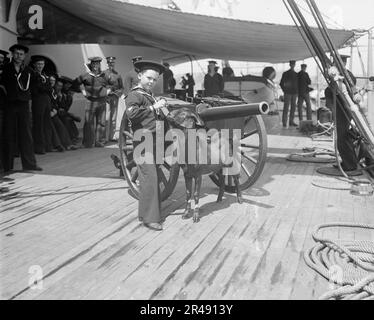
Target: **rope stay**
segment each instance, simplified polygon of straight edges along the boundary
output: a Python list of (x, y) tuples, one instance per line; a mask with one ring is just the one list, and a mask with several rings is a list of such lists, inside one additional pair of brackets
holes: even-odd
[[(329, 228), (356, 228), (374, 231), (374, 225), (337, 222), (318, 226), (313, 234), (313, 238), (318, 244), (304, 253), (304, 259), (307, 265), (328, 280), (334, 287), (319, 299), (337, 299), (374, 300), (374, 242), (368, 241), (345, 241), (326, 238), (322, 235), (322, 231)], [(374, 160), (374, 135), (361, 111), (359, 106), (354, 102), (357, 91), (337, 49), (331, 39), (325, 22), (314, 0), (304, 0), (308, 6), (324, 42), (324, 47), (320, 42), (312, 29), (308, 24), (300, 9), (300, 5), (294, 0), (283, 0), (285, 5), (300, 33), (332, 91), (334, 99), (333, 115), (336, 120), (336, 107), (340, 107), (348, 119), (353, 119), (354, 126), (352, 126), (360, 140), (364, 143), (368, 156)], [(328, 133), (334, 126), (333, 137), (336, 159), (340, 159), (337, 148), (336, 125), (325, 129)], [(340, 170), (344, 176), (346, 181), (351, 182), (351, 180), (343, 170), (338, 160), (337, 162)], [(341, 102), (336, 106), (338, 96)], [(327, 56), (326, 52), (330, 53), (331, 59)]]

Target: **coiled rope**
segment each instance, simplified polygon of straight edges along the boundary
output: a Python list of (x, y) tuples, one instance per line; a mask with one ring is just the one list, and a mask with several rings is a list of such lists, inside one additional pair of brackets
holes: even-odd
[(313, 238), (317, 243), (317, 245), (304, 253), (304, 259), (307, 265), (328, 280), (339, 287), (332, 290), (321, 296), (319, 300), (374, 300), (374, 242), (370, 241), (361, 241), (355, 240), (349, 241), (328, 239), (322, 236), (321, 230), (329, 228), (360, 228), (374, 231), (374, 225), (362, 224), (344, 223), (340, 223), (319, 224), (313, 234)]
[(320, 163), (331, 163), (336, 162), (335, 152), (336, 151), (325, 148), (304, 148), (302, 153), (295, 153), (291, 154), (286, 158), (288, 161), (297, 162)]

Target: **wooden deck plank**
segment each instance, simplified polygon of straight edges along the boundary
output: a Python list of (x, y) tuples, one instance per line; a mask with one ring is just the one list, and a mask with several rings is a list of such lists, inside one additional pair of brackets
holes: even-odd
[[(295, 212), (296, 219), (282, 255), (277, 264), (271, 273), (268, 273), (267, 279), (261, 282), (260, 290), (256, 294), (256, 299), (270, 299), (283, 300), (288, 299), (290, 294), (299, 259), (302, 254), (302, 250), (311, 218), (313, 213), (313, 204), (310, 200), (313, 190), (310, 180), (308, 177), (303, 185), (300, 186), (300, 191), (305, 195), (299, 199), (301, 199), (300, 203), (296, 200), (294, 207), (289, 209)], [(312, 178), (314, 169), (312, 166), (310, 175)]]
[[(6, 284), (8, 280), (12, 283), (12, 277), (7, 277), (7, 271), (20, 269), (24, 272), (31, 266), (36, 264), (44, 267), (44, 264), (59, 258), (60, 254), (69, 248), (74, 248), (85, 237), (89, 234), (93, 235), (100, 229), (112, 224), (111, 221), (99, 224), (99, 216), (91, 220), (90, 210), (86, 210), (85, 215), (76, 216), (77, 203), (68, 203), (63, 208), (59, 207), (54, 209), (43, 217), (39, 217), (38, 221), (31, 220), (11, 228), (7, 232), (11, 232), (15, 235), (7, 241), (7, 246), (3, 248), (2, 254), (8, 255), (7, 261), (7, 265), (3, 266), (3, 271), (6, 275), (1, 276)], [(105, 208), (108, 216), (113, 217), (117, 214), (120, 218), (123, 213), (117, 213), (118, 209)], [(95, 198), (104, 203), (105, 195), (100, 196), (96, 193)], [(12, 251), (16, 249), (19, 255), (11, 255)], [(94, 199), (87, 199), (91, 204), (95, 205)], [(135, 202), (131, 212), (136, 210)], [(41, 243), (41, 233), (44, 237), (44, 241)], [(81, 228), (82, 223), (85, 224), (85, 230)], [(118, 200), (124, 197), (120, 194)], [(102, 210), (106, 206), (102, 205)], [(28, 242), (28, 246), (24, 245)], [(131, 209), (131, 206), (126, 207)]]
[[(80, 185), (72, 186), (71, 182), (64, 180), (67, 178), (61, 179), (56, 179), (61, 181), (59, 182), (51, 179), (47, 176), (39, 177), (39, 179), (44, 188), (39, 188), (30, 192), (22, 192), (14, 196), (16, 199), (25, 199), (25, 202), (17, 203), (15, 209), (13, 205), (11, 208), (5, 208), (9, 214), (4, 216), (4, 221), (0, 225), (0, 230), (4, 229), (28, 219), (33, 216), (41, 214), (40, 209), (46, 212), (56, 207), (62, 206), (67, 203), (75, 199), (84, 197), (92, 193), (109, 184), (108, 180), (96, 179), (91, 178), (89, 181), (85, 181), (85, 185)], [(47, 182), (52, 180), (55, 187), (52, 189)], [(46, 202), (45, 196), (49, 200)]]
[[(374, 225), (374, 214), (368, 214), (374, 206), (374, 200), (370, 197), (367, 197), (360, 199), (362, 201), (355, 201), (353, 209), (354, 213), (354, 217), (355, 223), (361, 223), (365, 224)], [(355, 229), (355, 240), (368, 241), (374, 241), (374, 231), (362, 229)]]
[[(297, 270), (294, 278), (292, 291), (289, 298), (297, 300), (313, 300), (318, 298), (323, 292), (320, 291), (321, 284), (323, 284), (323, 279), (314, 271), (309, 268), (306, 264), (303, 257), (304, 253), (316, 245), (312, 237), (312, 235), (318, 225), (325, 223), (329, 215), (332, 210), (329, 206), (330, 202), (330, 190), (313, 186), (313, 192), (310, 199), (314, 204), (312, 207), (312, 218), (309, 224), (303, 248), (298, 262), (297, 263)], [(320, 178), (320, 175), (315, 175), (315, 178)]]
[[(247, 256), (244, 258), (244, 263), (251, 263), (253, 268), (245, 268), (240, 276), (240, 281), (243, 285), (240, 290), (235, 290), (236, 299), (247, 299), (248, 293), (248, 288), (250, 288), (252, 283), (255, 278), (252, 274), (253, 270), (258, 270), (258, 267), (266, 256), (266, 249), (274, 236), (274, 232), (284, 216), (282, 214), (282, 202), (283, 204), (284, 208), (288, 201), (287, 197), (284, 196), (285, 190), (278, 186), (272, 190), (272, 199), (276, 203), (272, 203), (274, 209), (270, 209), (273, 215), (261, 227), (256, 234), (251, 237), (248, 242), (248, 247), (254, 249), (249, 251), (254, 254)], [(200, 297), (203, 299), (209, 299), (210, 296), (216, 292), (226, 292), (226, 295), (230, 290), (230, 282), (234, 280), (235, 276), (231, 273), (228, 274), (222, 271), (218, 276), (214, 284), (203, 291)], [(294, 172), (296, 167), (289, 168), (285, 165), (285, 171), (281, 173), (283, 177), (289, 178), (290, 172)], [(239, 266), (233, 270), (237, 271), (241, 268)], [(222, 269), (226, 271), (224, 263)], [(222, 284), (226, 284), (223, 289)], [(255, 241), (251, 240), (255, 237)], [(237, 260), (242, 262), (242, 259)], [(256, 264), (256, 258), (258, 261)]]
[[(182, 267), (186, 270), (177, 273), (171, 281), (172, 285), (164, 286), (162, 291), (159, 292), (156, 297), (158, 299), (197, 299), (206, 286), (212, 285), (219, 269), (227, 256), (232, 256), (238, 254), (238, 251), (244, 253), (249, 246), (242, 237), (245, 232), (256, 225), (259, 229), (268, 215), (266, 211), (260, 208), (271, 208), (271, 206), (250, 199), (257, 197), (261, 198), (267, 192), (261, 188), (264, 183), (271, 180), (271, 172), (267, 166), (264, 171), (264, 174), (252, 189), (244, 192), (244, 199), (250, 202), (246, 205), (244, 219), (239, 219), (230, 232), (225, 237), (222, 241), (228, 249), (224, 249), (216, 244), (212, 250), (208, 251), (208, 255), (203, 259), (198, 262)], [(234, 271), (234, 265), (230, 268)], [(278, 164), (275, 166), (279, 167), (282, 165)], [(242, 209), (241, 206), (237, 210)], [(260, 224), (259, 220), (263, 221)]]
[[(93, 239), (89, 239), (83, 244), (79, 250), (75, 250), (68, 252), (66, 256), (61, 262), (84, 251), (87, 246), (90, 250), (81, 255), (66, 268), (59, 270), (44, 281), (48, 284), (48, 289), (39, 293), (35, 293), (30, 291), (24, 294), (23, 297), (34, 296), (37, 294), (39, 298), (56, 295), (56, 298), (62, 299), (71, 297), (80, 298), (94, 290), (97, 283), (96, 279), (99, 278), (108, 283), (106, 276), (112, 275), (116, 266), (117, 268), (117, 261), (112, 257), (124, 255), (129, 248), (126, 259), (133, 259), (132, 254), (138, 253), (140, 257), (145, 254), (142, 247), (145, 242), (152, 243), (158, 234), (147, 232), (147, 229), (143, 227), (139, 228), (136, 213), (131, 216), (127, 216), (122, 225), (117, 225), (115, 232), (112, 232), (113, 228), (109, 230), (105, 230)], [(86, 279), (87, 277), (95, 280), (93, 283), (88, 281), (81, 283), (80, 279)], [(177, 204), (170, 199), (169, 206), (175, 207)], [(134, 239), (139, 239), (143, 242), (134, 244)], [(68, 289), (60, 291), (61, 283), (64, 283), (63, 287)], [(165, 239), (167, 234), (163, 233)]]
[[(137, 203), (129, 194), (124, 181), (115, 177), (119, 174), (108, 157), (117, 150), (109, 148), (50, 154), (38, 158), (38, 163), (45, 169), (42, 174), (14, 173), (15, 182), (9, 186), (14, 196), (6, 198), (1, 204), (6, 210), (0, 214), (0, 235), (1, 299), (163, 299), (316, 299), (328, 289), (328, 282), (306, 266), (302, 253), (315, 244), (311, 236), (315, 226), (328, 221), (351, 221), (373, 223), (374, 198), (353, 197), (348, 191), (335, 191), (314, 187), (311, 183), (318, 175), (314, 172), (319, 165), (289, 162), (284, 159), (291, 152), (300, 152), (303, 147), (330, 146), (313, 142), (307, 137), (299, 137), (296, 130), (283, 130), (280, 135), (269, 135), (269, 158), (262, 175), (255, 186), (243, 192), (245, 203), (238, 206), (234, 195), (226, 194), (222, 204), (216, 204), (217, 188), (205, 177), (202, 192), (202, 221), (198, 224), (181, 220), (185, 198), (182, 176), (172, 197), (163, 204), (163, 209), (168, 215), (163, 233), (155, 233), (141, 226), (137, 218)], [(28, 268), (32, 265), (41, 265), (45, 276), (43, 290), (28, 290)], [(350, 239), (373, 240), (373, 234), (366, 230), (328, 230), (327, 235)]]
[[(304, 191), (309, 187), (309, 179), (304, 179), (301, 184), (297, 184), (296, 188), (289, 188), (290, 196), (289, 194), (287, 206), (284, 209), (285, 213), (272, 241), (269, 246), (266, 253), (266, 261), (263, 262), (264, 267), (260, 269), (255, 278), (252, 284), (257, 288), (253, 292), (254, 294), (250, 295), (248, 298), (263, 299), (264, 289), (268, 290), (271, 283), (276, 283), (277, 279), (276, 279), (282, 272), (280, 261), (283, 253), (290, 239), (295, 222), (296, 223), (300, 209), (300, 205), (303, 201), (303, 197), (297, 197), (297, 191), (301, 191), (305, 195)], [(296, 170), (295, 175), (299, 172)], [(297, 166), (296, 169), (300, 169)]]

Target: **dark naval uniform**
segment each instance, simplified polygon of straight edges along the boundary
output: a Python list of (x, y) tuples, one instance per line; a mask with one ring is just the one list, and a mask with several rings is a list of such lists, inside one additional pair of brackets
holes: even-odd
[(117, 71), (108, 69), (104, 73), (108, 83), (108, 87), (112, 90), (108, 98), (109, 110), (108, 114), (110, 119), (107, 118), (106, 134), (106, 140), (109, 140), (113, 138), (116, 126), (116, 121), (118, 108), (118, 104), (119, 98), (123, 93), (124, 86), (123, 81), (121, 75)]
[(312, 112), (310, 96), (309, 91), (310, 93), (309, 85), (311, 85), (311, 80), (308, 73), (306, 71), (302, 70), (298, 73), (298, 101), (297, 105), (298, 109), (299, 119), (301, 122), (303, 119), (303, 105), (304, 101), (306, 102), (307, 112), (307, 120), (312, 120)]
[[(336, 97), (336, 116), (337, 138), (337, 146), (342, 162), (341, 164), (344, 171), (351, 171), (356, 170), (360, 159), (357, 158), (354, 143), (354, 139), (350, 133), (351, 119), (347, 118), (344, 112), (343, 106), (343, 102), (339, 96)], [(333, 92), (330, 87), (327, 87), (325, 91), (326, 103), (326, 107), (332, 108), (334, 100)], [(355, 86), (357, 84), (357, 80), (355, 76), (347, 69), (347, 72)]]
[(70, 107), (72, 106), (73, 100), (73, 93), (72, 93), (68, 91), (66, 92), (62, 92), (61, 96), (58, 97), (57, 101), (59, 116), (61, 120), (65, 126), (69, 134), (70, 138), (73, 143), (74, 144), (78, 142), (79, 134), (79, 132), (74, 120), (74, 118), (76, 118), (73, 114), (69, 113)]
[(4, 171), (6, 172), (13, 169), (14, 154), (17, 149), (17, 136), (18, 138), (23, 170), (31, 170), (37, 167), (33, 146), (33, 141), (31, 129), (31, 115), (30, 108), (31, 92), (30, 88), (34, 79), (33, 70), (23, 64), (18, 73), (12, 61), (4, 67), (1, 82), (7, 92), (5, 108), (5, 119), (7, 150), (4, 161)]
[(39, 73), (35, 72), (35, 79), (34, 83), (32, 87), (32, 104), (33, 126), (33, 130), (32, 128), (34, 143), (34, 148), (35, 152), (42, 154), (51, 151), (53, 147), (52, 139), (53, 133), (51, 115), (51, 99), (52, 89), (47, 76), (43, 73)]
[(61, 120), (59, 116), (60, 104), (62, 100), (62, 93), (58, 94), (56, 94), (53, 89), (52, 96), (52, 112), (51, 116), (53, 127), (53, 134), (57, 139), (59, 145), (64, 149), (70, 150), (70, 148), (72, 145), (72, 141), (70, 138), (69, 132), (68, 131), (64, 124)]
[(280, 85), (284, 93), (284, 106), (282, 118), (283, 126), (286, 127), (288, 118), (289, 109), (290, 109), (289, 124), (291, 126), (295, 126), (294, 119), (296, 109), (298, 93), (298, 74), (293, 70), (291, 69), (283, 73), (281, 80)]
[(125, 75), (124, 84), (124, 92), (122, 92), (126, 95), (137, 85), (139, 81), (137, 72), (133, 70), (132, 70)]
[(224, 82), (223, 78), (219, 73), (215, 73), (212, 77), (210, 74), (206, 74), (204, 80), (204, 82), (205, 96), (210, 97), (216, 95), (223, 92), (224, 90)]
[[(161, 214), (161, 204), (159, 183), (158, 174), (158, 166), (154, 163), (152, 164), (138, 164), (140, 196), (139, 201), (139, 220), (145, 223), (160, 223), (162, 219)], [(153, 133), (153, 137), (154, 151), (155, 149), (156, 123), (157, 115), (150, 107), (156, 102), (152, 94), (139, 87), (135, 87), (128, 95), (126, 98), (126, 114), (131, 121), (134, 132), (140, 129), (146, 129)], [(134, 142), (134, 149), (141, 143), (139, 142)]]

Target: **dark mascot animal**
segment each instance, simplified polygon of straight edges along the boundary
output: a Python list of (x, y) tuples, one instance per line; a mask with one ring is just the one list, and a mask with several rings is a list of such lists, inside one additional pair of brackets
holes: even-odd
[[(202, 183), (202, 176), (208, 174), (217, 174), (220, 182), (220, 187), (217, 202), (221, 202), (225, 191), (225, 177), (223, 174), (223, 169), (228, 167), (220, 157), (219, 164), (211, 164), (211, 152), (219, 152), (222, 150), (211, 150), (208, 146), (207, 151), (207, 164), (199, 164), (198, 160), (196, 164), (188, 164), (188, 160), (185, 164), (180, 164), (184, 174), (185, 179), (187, 200), (186, 208), (182, 217), (183, 219), (187, 219), (191, 218), (191, 212), (194, 223), (200, 222), (199, 209), (200, 192)], [(180, 108), (170, 112), (167, 119), (169, 126), (173, 129), (180, 129), (183, 131), (185, 139), (188, 142), (187, 135), (188, 129), (203, 129), (207, 130), (204, 122), (198, 114), (187, 108)], [(239, 185), (239, 175), (233, 176), (237, 193), (237, 199), (240, 204), (242, 203), (242, 197)], [(191, 207), (192, 195), (194, 199), (195, 205), (193, 212)], [(186, 153), (188, 156), (188, 143), (186, 143)], [(199, 149), (199, 143), (205, 143), (197, 141), (196, 145)], [(194, 189), (192, 188), (194, 179), (195, 182)], [(209, 138), (207, 143), (209, 144)]]

